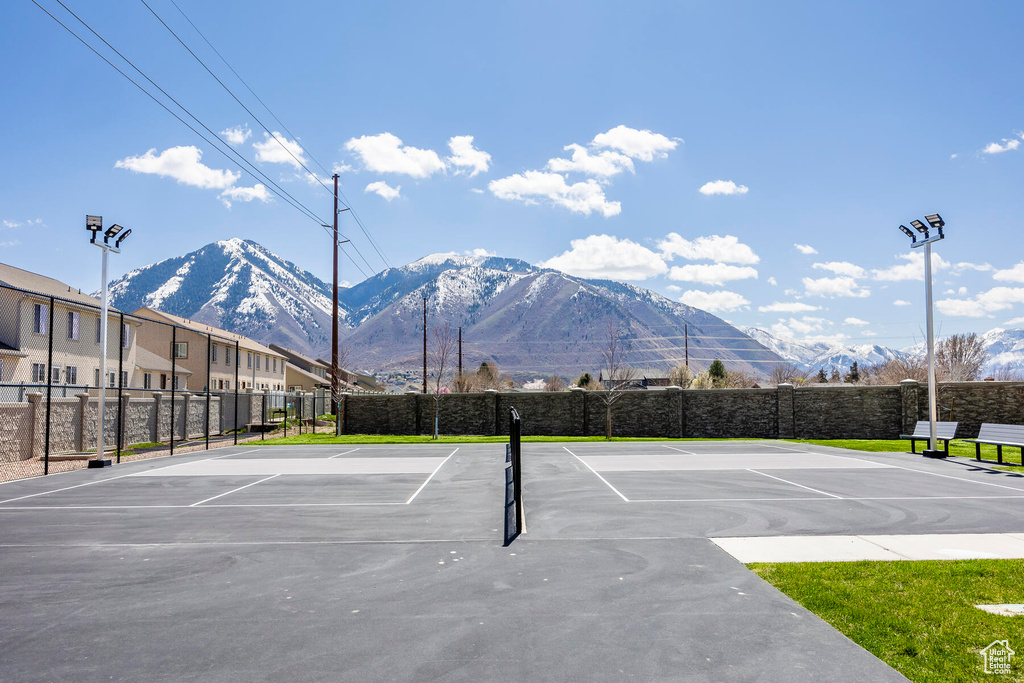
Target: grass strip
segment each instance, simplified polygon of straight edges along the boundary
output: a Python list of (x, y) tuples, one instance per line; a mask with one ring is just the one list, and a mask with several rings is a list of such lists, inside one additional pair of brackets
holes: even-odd
[[(976, 604), (1024, 603), (1024, 560), (960, 560), (956, 561), (837, 562), (825, 563), (760, 563), (748, 565), (751, 570), (911, 680), (921, 682), (1022, 680), (1024, 671), (1017, 658), (1024, 658), (1024, 617), (998, 616), (975, 608)], [(1006, 640), (1019, 655), (1012, 660), (1012, 675), (994, 676), (984, 673), (981, 651), (996, 640)]]

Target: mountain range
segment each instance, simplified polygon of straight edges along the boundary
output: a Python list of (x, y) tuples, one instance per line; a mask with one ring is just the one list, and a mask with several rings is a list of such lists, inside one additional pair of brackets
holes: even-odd
[[(445, 323), (462, 330), (464, 362), (470, 368), (489, 361), (512, 375), (535, 376), (539, 373), (575, 377), (586, 370), (596, 374), (602, 366), (602, 350), (608, 346), (609, 325), (619, 330), (631, 365), (648, 374), (662, 374), (688, 357), (693, 367), (704, 368), (718, 357), (731, 369), (762, 376), (783, 359), (720, 318), (638, 287), (613, 281), (582, 279), (515, 259), (492, 256), (433, 254), (402, 267), (387, 269), (354, 286), (339, 291), (341, 334), (351, 367), (374, 372), (413, 371), (422, 364), (423, 306), (426, 298), (428, 338)], [(316, 357), (330, 355), (330, 285), (254, 242), (237, 238), (210, 244), (195, 251), (132, 271), (110, 284), (111, 304), (127, 312), (146, 306), (249, 336), (263, 344), (276, 343)]]

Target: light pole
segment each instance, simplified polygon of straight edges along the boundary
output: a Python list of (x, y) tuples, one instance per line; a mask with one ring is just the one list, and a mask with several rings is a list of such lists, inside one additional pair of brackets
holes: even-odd
[[(97, 242), (97, 233), (102, 229), (102, 217), (86, 215), (86, 227), (92, 234), (90, 242), (102, 250), (102, 266), (101, 270), (102, 290), (100, 324), (100, 374), (97, 446), (97, 457), (88, 462), (88, 468), (99, 468), (111, 466), (111, 459), (104, 459), (105, 443), (104, 439), (105, 395), (107, 379), (107, 340), (108, 316), (108, 252), (120, 253), (120, 245), (131, 233), (130, 229), (124, 231), (122, 226), (114, 224), (104, 231), (102, 242)], [(113, 245), (109, 244), (110, 239), (116, 237)], [(122, 380), (118, 376), (118, 383)]]
[[(928, 383), (929, 405), (929, 449), (923, 451), (924, 457), (937, 458), (946, 458), (945, 452), (937, 449), (936, 436), (937, 406), (935, 380), (932, 283), (931, 244), (944, 239), (944, 221), (938, 213), (924, 216), (928, 226), (916, 219), (911, 222), (911, 226), (924, 237), (918, 241), (918, 235), (903, 225), (898, 226), (912, 241), (911, 248), (925, 247), (925, 273)], [(937, 235), (930, 235), (929, 227), (937, 230)]]

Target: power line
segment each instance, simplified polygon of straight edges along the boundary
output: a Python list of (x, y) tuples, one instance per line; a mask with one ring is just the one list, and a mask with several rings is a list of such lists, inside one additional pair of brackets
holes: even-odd
[[(103, 55), (72, 29), (36, 1), (32, 2), (94, 53), (154, 101), (224, 156), (230, 162), (236, 165), (256, 181), (261, 181), (259, 177), (233, 159), (215, 142), (209, 139)], [(56, 0), (62, 7), (143, 77), (190, 117), (217, 139), (214, 132), (129, 60), (61, 1)], [(322, 224), (323, 220), (262, 173), (235, 151), (229, 147), (231, 151), (263, 178), (276, 192), (284, 200), (312, 220)]]

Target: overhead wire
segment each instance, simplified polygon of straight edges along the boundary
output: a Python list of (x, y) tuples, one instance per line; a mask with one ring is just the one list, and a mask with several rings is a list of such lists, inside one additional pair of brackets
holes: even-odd
[(108, 47), (198, 124), (213, 136), (213, 140), (209, 139), (111, 61), (77, 33), (35, 0), (31, 0), (34, 4), (110, 66), (198, 136), (212, 146), (230, 162), (237, 166), (256, 181), (265, 180), (281, 198), (312, 220), (322, 225), (323, 220), (273, 181), (234, 150), (228, 147), (240, 160), (252, 169), (251, 171), (234, 159), (215, 141), (219, 139), (214, 132), (126, 57), (60, 0), (56, 0), (62, 7)]

